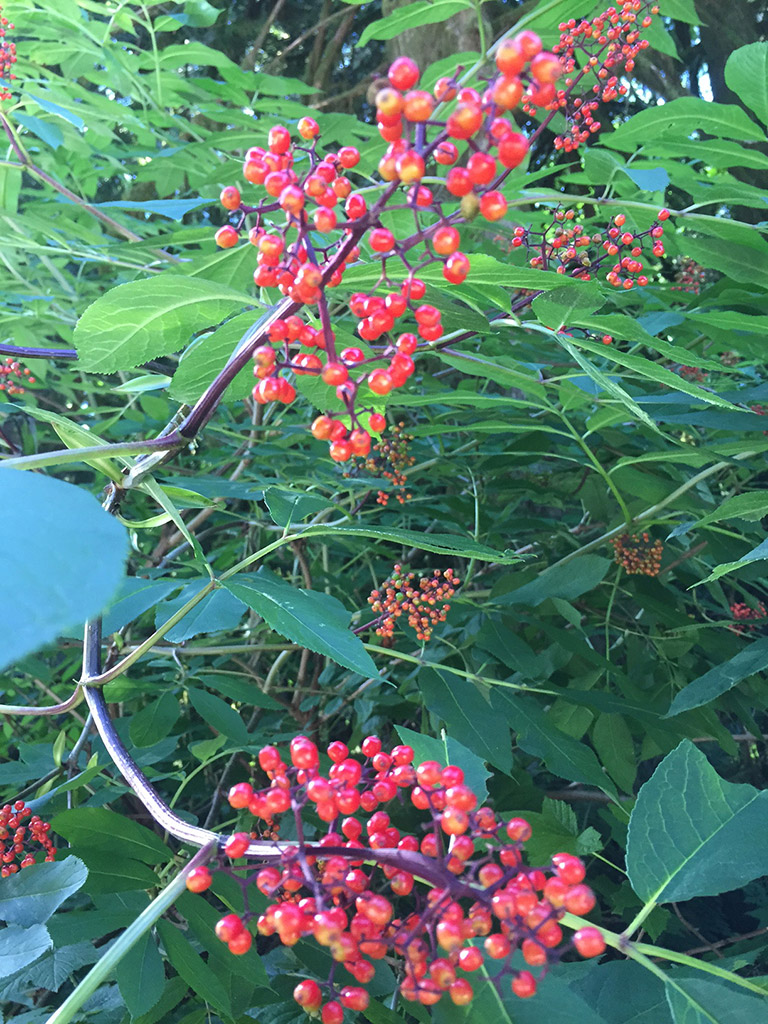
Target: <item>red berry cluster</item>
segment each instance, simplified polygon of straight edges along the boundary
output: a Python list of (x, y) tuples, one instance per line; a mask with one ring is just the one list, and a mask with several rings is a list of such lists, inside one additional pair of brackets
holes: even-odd
[[(359, 163), (359, 151), (350, 145), (322, 154), (319, 148), (319, 125), (309, 116), (296, 124), (297, 142), (285, 125), (271, 128), (266, 149), (255, 145), (244, 155), (243, 178), (267, 192), (256, 206), (245, 206), (238, 187), (226, 186), (219, 199), (236, 221), (217, 230), (216, 241), (224, 249), (236, 245), (243, 230), (256, 250), (255, 284), (265, 288), (277, 287), (294, 307), (268, 327), (269, 342), (254, 351), (258, 381), (253, 393), (256, 402), (292, 402), (297, 391), (285, 373), (319, 375), (346, 407), (345, 420), (322, 417), (313, 424), (313, 434), (331, 442), (331, 457), (341, 462), (370, 451), (370, 433), (382, 429), (359, 420), (359, 393), (382, 396), (403, 385), (414, 371), (414, 353), (442, 337), (441, 310), (424, 300), (427, 287), (417, 272), (438, 263), (447, 282), (459, 284), (468, 276), (471, 261), (459, 249), (461, 238), (456, 224), (479, 213), (492, 222), (504, 216), (508, 205), (496, 186), (526, 157), (528, 142), (506, 115), (518, 104), (526, 89), (530, 102), (542, 105), (552, 99), (561, 62), (542, 50), (541, 39), (529, 31), (503, 41), (496, 52), (496, 71), (482, 93), (445, 78), (432, 93), (417, 88), (421, 71), (409, 57), (398, 58), (389, 68), (388, 85), (375, 96), (379, 133), (389, 145), (379, 164), (380, 195), (371, 205), (346, 174)], [(346, 268), (358, 259), (363, 243), (382, 264), (375, 293), (354, 293), (349, 300), (361, 342), (338, 353), (324, 290), (341, 285)], [(442, 166), (450, 166), (444, 181), (447, 198), (461, 198), (461, 209), (449, 214), (421, 178)], [(415, 226), (408, 237), (397, 238), (386, 222), (387, 210), (409, 209)], [(296, 315), (301, 306), (317, 306), (319, 327)], [(436, 118), (436, 105), (449, 104), (444, 121)]]
[(653, 256), (658, 258), (664, 254), (662, 222), (669, 218), (669, 211), (663, 208), (649, 229), (637, 233), (627, 229), (625, 213), (616, 214), (602, 232), (589, 235), (581, 225), (573, 223), (575, 215), (573, 210), (557, 210), (550, 225), (540, 232), (517, 226), (513, 231), (511, 248), (525, 247), (528, 253), (530, 266), (588, 280), (592, 278), (592, 272), (611, 258), (619, 257), (604, 277), (612, 286), (628, 290), (636, 285), (645, 286), (648, 282), (643, 263), (638, 257), (643, 256), (645, 239), (650, 239)]
[[(10, 395), (17, 394), (23, 394), (25, 391), (24, 383), (35, 383), (35, 378), (31, 376), (28, 368), (22, 367), (20, 363), (12, 357), (8, 357), (3, 363), (0, 363), (0, 392), (5, 392)], [(17, 383), (18, 380), (23, 383)]]
[[(400, 992), (405, 999), (431, 1006), (445, 995), (460, 1006), (472, 1000), (475, 987), (469, 979), (489, 959), (501, 963), (496, 985), (507, 979), (513, 993), (524, 999), (535, 994), (538, 980), (531, 971), (512, 968), (509, 958), (519, 949), (527, 965), (543, 973), (572, 946), (584, 957), (598, 956), (606, 946), (598, 928), (583, 927), (566, 946), (558, 920), (567, 912), (583, 915), (595, 906), (594, 894), (583, 882), (586, 872), (580, 859), (568, 853), (555, 854), (546, 868), (525, 867), (522, 857), (523, 844), (532, 835), (529, 823), (519, 817), (503, 823), (490, 808), (481, 806), (459, 767), (426, 760), (414, 766), (414, 749), (402, 744), (385, 753), (378, 737), (366, 737), (361, 746), (362, 757), (351, 757), (347, 745), (336, 740), (327, 747), (330, 769), (322, 774), (318, 747), (304, 735), (291, 740), (289, 765), (274, 746), (262, 748), (258, 760), (271, 785), (258, 791), (246, 782), (236, 784), (229, 792), (230, 805), (260, 817), (292, 811), (300, 842), (276, 848), (275, 861), (239, 879), (246, 898), (244, 914), (227, 913), (216, 925), (217, 935), (235, 955), (244, 953), (252, 946), (251, 920), (260, 936), (275, 936), (288, 947), (309, 936), (329, 950), (335, 963), (326, 982), (304, 980), (294, 990), (294, 999), (312, 1015), (320, 1011), (323, 1024), (340, 1024), (344, 1009), (365, 1010), (370, 998), (364, 986), (375, 973), (375, 961), (394, 955), (404, 964)], [(421, 837), (402, 833), (381, 805), (394, 804), (394, 815), (408, 796), (411, 806), (424, 814)], [(318, 843), (305, 842), (302, 818), (310, 808), (329, 829)], [(232, 859), (246, 854), (249, 835), (238, 832), (226, 842), (225, 851)], [(200, 867), (190, 874), (187, 887), (199, 893), (211, 884), (210, 870)], [(248, 909), (248, 887), (251, 883), (271, 901), (261, 914)], [(342, 965), (353, 984), (337, 977), (337, 965)]]
[[(15, 44), (6, 39), (7, 30), (12, 30), (16, 27), (4, 16), (0, 16), (0, 80), (13, 81), (16, 76), (10, 71), (17, 59)], [(8, 87), (0, 81), (0, 101), (11, 98), (11, 93)]]
[(743, 602), (735, 602), (730, 605), (730, 610), (734, 618), (739, 624), (730, 627), (731, 631), (739, 635), (753, 631), (756, 627), (755, 620), (764, 620), (768, 614), (764, 605), (762, 602), (758, 602), (756, 607), (751, 607)]
[(23, 800), (17, 800), (13, 805), (7, 804), (0, 809), (0, 877), (7, 877), (21, 869), (37, 862), (31, 847), (32, 842), (38, 844), (45, 852), (45, 861), (53, 861), (55, 857), (55, 848), (49, 836), (50, 824), (43, 821), (28, 808)]
[(429, 576), (420, 577), (417, 583), (415, 572), (404, 573), (401, 566), (396, 564), (390, 577), (377, 589), (373, 590), (368, 600), (380, 620), (376, 628), (376, 635), (387, 638), (392, 638), (399, 618), (407, 616), (408, 625), (414, 629), (420, 641), (426, 642), (431, 639), (432, 631), (437, 624), (445, 621), (450, 607), (449, 603), (461, 581), (455, 576), (450, 568), (443, 571), (437, 569)]
[[(389, 480), (392, 485), (396, 499), (402, 505), (413, 496), (405, 488), (407, 479), (406, 472), (415, 462), (415, 456), (410, 453), (409, 446), (415, 437), (405, 431), (405, 423), (401, 421), (392, 427), (389, 437), (383, 437), (378, 440), (371, 456), (366, 460), (365, 467), (366, 471)], [(383, 506), (388, 505), (390, 494), (380, 489), (377, 496), (377, 503)]]
[(697, 383), (704, 383), (707, 378), (707, 373), (700, 368), (687, 365), (681, 365), (679, 369), (679, 374), (683, 379)]
[[(623, 0), (620, 4), (611, 7), (590, 21), (571, 19), (559, 25), (561, 36), (553, 51), (560, 56), (565, 76), (564, 88), (558, 90), (548, 109), (562, 111), (568, 124), (567, 132), (556, 137), (554, 146), (567, 152), (575, 150), (601, 128), (601, 122), (594, 117), (601, 102), (608, 103), (626, 94), (627, 86), (622, 80), (622, 75), (631, 74), (638, 53), (650, 44), (641, 37), (641, 30), (650, 26), (653, 15), (659, 14), (659, 6), (644, 0)], [(578, 96), (576, 87), (591, 73), (598, 79), (591, 89)]]
[(623, 567), (628, 574), (639, 574), (654, 577), (659, 574), (663, 552), (663, 542), (657, 539), (652, 541), (648, 532), (644, 532), (640, 535), (632, 535), (625, 533), (613, 539), (612, 543), (615, 553), (615, 562)]
[(675, 274), (675, 284), (671, 285), (671, 290), (678, 290), (692, 293), (696, 295), (700, 294), (702, 286), (706, 283), (707, 270), (691, 258), (683, 258)]

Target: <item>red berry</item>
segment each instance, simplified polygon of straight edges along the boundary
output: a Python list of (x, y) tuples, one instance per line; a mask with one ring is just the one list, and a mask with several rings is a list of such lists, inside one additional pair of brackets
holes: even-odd
[(509, 169), (519, 166), (525, 158), (528, 151), (529, 146), (527, 138), (521, 133), (510, 132), (499, 141), (498, 152), (499, 159), (503, 166)]
[(321, 1017), (322, 1024), (342, 1024), (344, 1016), (343, 1008), (339, 1002), (331, 1001), (322, 1008)]
[(340, 1001), (344, 1007), (354, 1010), (362, 1011), (368, 1008), (370, 1000), (368, 992), (362, 988), (350, 986), (345, 986), (341, 991), (339, 995)]
[(536, 981), (533, 975), (527, 971), (520, 971), (512, 981), (511, 986), (512, 992), (520, 998), (529, 998), (535, 995), (537, 987)]
[(408, 57), (403, 56), (396, 59), (389, 68), (388, 75), (389, 80), (392, 86), (401, 91), (405, 91), (412, 88), (418, 82), (420, 75), (420, 71), (418, 66), (415, 61)]
[(243, 856), (250, 845), (250, 837), (248, 833), (240, 832), (233, 835), (228, 839), (224, 847), (224, 851), (228, 857), (235, 859)]
[(469, 273), (470, 267), (470, 262), (467, 256), (460, 252), (456, 252), (447, 259), (443, 267), (443, 277), (450, 283), (457, 284), (463, 282)]
[(318, 1010), (322, 1003), (322, 992), (318, 984), (314, 981), (310, 979), (306, 979), (298, 984), (294, 989), (293, 994), (294, 1000), (308, 1012), (314, 1012)]
[(239, 239), (238, 231), (230, 225), (224, 225), (216, 231), (214, 238), (217, 245), (222, 248), (229, 248), (235, 246)]
[(239, 190), (234, 186), (226, 186), (220, 194), (220, 201), (222, 206), (231, 211), (239, 208), (241, 204), (241, 196)]
[(574, 946), (582, 957), (588, 958), (600, 955), (605, 949), (605, 941), (599, 930), (593, 927), (586, 927), (574, 933), (573, 940)]
[(186, 886), (188, 890), (195, 893), (199, 893), (204, 891), (210, 887), (212, 881), (212, 877), (208, 868), (204, 866), (200, 866), (191, 870), (186, 879)]
[(387, 252), (392, 250), (395, 241), (392, 232), (385, 228), (380, 227), (372, 230), (369, 237), (369, 242), (373, 250), (377, 252)]

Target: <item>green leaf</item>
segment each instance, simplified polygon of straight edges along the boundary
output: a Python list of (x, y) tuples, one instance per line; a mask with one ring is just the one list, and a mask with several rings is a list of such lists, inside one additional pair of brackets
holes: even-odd
[[(222, 370), (242, 339), (254, 326), (255, 317), (253, 313), (244, 313), (234, 317), (212, 332), (196, 340), (185, 352), (173, 377), (169, 390), (170, 396), (178, 401), (193, 403), (199, 398), (218, 373)], [(240, 400), (250, 395), (254, 385), (252, 366), (248, 365), (237, 374), (224, 393), (224, 401)]]
[(216, 323), (254, 301), (247, 296), (218, 284), (195, 278), (163, 273), (156, 277), (122, 284), (110, 290), (90, 305), (78, 320), (73, 337), (83, 369), (107, 373), (130, 369), (157, 357), (174, 353), (183, 348), (194, 334), (212, 323)]
[(319, 525), (309, 527), (300, 532), (302, 537), (323, 535), (354, 536), (399, 544), (425, 551), (447, 555), (454, 555), (502, 564), (515, 564), (523, 559), (509, 551), (499, 551), (460, 535), (421, 533), (417, 531), (385, 526), (377, 529), (365, 527), (347, 526), (331, 527)]
[(736, 518), (743, 519), (750, 522), (758, 522), (768, 514), (768, 490), (757, 490), (735, 495), (726, 499), (718, 508), (704, 516), (691, 525), (691, 528), (699, 527), (712, 522), (718, 522), (725, 519)]
[(191, 688), (188, 691), (190, 701), (197, 712), (209, 726), (241, 745), (247, 745), (251, 738), (239, 713), (222, 699), (203, 690)]
[(763, 638), (750, 644), (733, 657), (710, 670), (692, 681), (676, 695), (665, 717), (670, 718), (689, 710), (709, 703), (738, 684), (745, 679), (768, 669), (768, 638)]
[(116, 968), (116, 978), (120, 993), (130, 1014), (134, 1018), (148, 1012), (162, 997), (165, 987), (165, 975), (163, 961), (151, 932), (147, 932), (124, 955)]
[(507, 773), (511, 772), (511, 742), (509, 725), (492, 702), (490, 693), (469, 681), (453, 676), (449, 683), (443, 674), (425, 667), (419, 674), (418, 683), (425, 706), (429, 711), (444, 721), (450, 734), (462, 736), (462, 741), (472, 753)]
[(46, 922), (66, 899), (84, 885), (88, 873), (84, 863), (76, 857), (72, 856), (61, 861), (37, 863), (5, 879), (0, 889), (0, 920), (25, 927)]
[(676, 970), (666, 986), (667, 1001), (675, 1024), (741, 1024), (757, 1022), (764, 1013), (768, 1012), (768, 994), (764, 997), (753, 994), (725, 981), (699, 975), (683, 977)]
[(99, 957), (99, 952), (92, 942), (82, 942), (56, 947), (54, 941), (54, 948), (49, 950), (25, 972), (29, 984), (36, 988), (43, 988), (56, 993), (63, 984), (69, 980), (77, 970), (84, 966), (94, 963)]
[(654, 138), (679, 140), (696, 132), (704, 132), (713, 136), (739, 140), (762, 141), (763, 135), (742, 109), (737, 106), (706, 101), (697, 97), (681, 97), (640, 111), (604, 138), (604, 144), (628, 152), (646, 144), (649, 138)]
[(740, 569), (756, 561), (768, 559), (768, 540), (767, 538), (737, 561), (720, 564), (705, 578), (696, 585), (700, 585), (717, 580), (723, 576)]
[(471, 0), (434, 0), (430, 2), (422, 0), (396, 8), (386, 17), (368, 24), (362, 33), (356, 45), (360, 48), (372, 39), (390, 39), (408, 30), (431, 24), (437, 24), (447, 20), (454, 15), (471, 7)]
[(63, 134), (58, 125), (49, 123), (31, 115), (18, 112), (15, 115), (15, 120), (30, 132), (35, 135), (54, 150), (57, 150), (63, 143), (64, 139)]
[(327, 594), (296, 588), (263, 568), (257, 574), (242, 573), (225, 582), (225, 586), (238, 598), (259, 614), (274, 631), (307, 649), (326, 656), (338, 664), (368, 677), (378, 677), (378, 669), (358, 638), (349, 628), (350, 614), (338, 600)]
[(611, 777), (625, 793), (632, 794), (637, 771), (637, 762), (632, 735), (623, 716), (616, 714), (600, 714), (596, 720), (592, 730), (592, 741), (601, 763)]
[(291, 490), (287, 488), (269, 487), (264, 491), (264, 499), (273, 520), (278, 526), (286, 527), (330, 507), (331, 503), (321, 495), (317, 494)]
[(496, 603), (502, 605), (526, 604), (535, 607), (548, 598), (558, 598), (571, 601), (595, 588), (605, 577), (612, 563), (608, 560), (597, 555), (585, 554), (572, 563), (553, 566), (540, 572), (537, 578), (517, 589), (496, 598)]
[(122, 582), (119, 590), (104, 612), (102, 628), (103, 634), (107, 636), (133, 621), (146, 611), (152, 608), (180, 586), (180, 581), (164, 579), (152, 580), (141, 577), (126, 577)]
[(35, 924), (28, 928), (23, 928), (17, 925), (11, 925), (4, 929), (0, 930), (0, 978), (4, 978), (14, 974), (35, 961), (52, 946), (52, 940), (45, 926), (41, 924)]
[(160, 920), (157, 924), (157, 929), (169, 961), (179, 975), (195, 993), (228, 1017), (231, 1017), (230, 999), (222, 982), (204, 960), (192, 947), (182, 932), (168, 921)]
[(694, 4), (694, 0), (664, 0), (664, 7), (663, 16), (694, 25), (699, 25), (700, 23)]
[(725, 65), (725, 81), (727, 86), (738, 95), (744, 105), (755, 113), (764, 124), (768, 126), (768, 42), (761, 41), (748, 44), (730, 53)]
[(582, 974), (571, 986), (609, 1024), (674, 1024), (667, 1004), (664, 983), (641, 965), (629, 960), (614, 960), (597, 964), (591, 961), (583, 966), (587, 969), (586, 975)]
[(584, 312), (594, 313), (602, 304), (603, 300), (597, 282), (589, 282), (588, 287), (573, 285), (567, 285), (548, 294), (540, 296), (533, 301), (533, 309), (541, 321), (552, 330), (559, 331), (568, 325), (577, 322), (576, 317)]
[(498, 688), (494, 693), (495, 703), (506, 710), (505, 717), (517, 734), (517, 743), (527, 753), (542, 760), (550, 772), (570, 781), (593, 785), (612, 796), (616, 796), (615, 786), (602, 770), (593, 751), (585, 744), (574, 739), (556, 727), (549, 716), (541, 709), (533, 698), (520, 696)]
[(705, 267), (716, 270), (738, 282), (749, 284), (756, 284), (768, 290), (768, 268), (763, 261), (755, 259), (754, 253), (749, 247), (731, 242), (725, 247), (718, 238), (704, 237), (695, 237), (687, 233), (680, 241), (686, 255), (700, 263)]
[(149, 829), (122, 815), (105, 808), (91, 807), (82, 807), (68, 810), (56, 815), (51, 823), (52, 829), (71, 844), (95, 851), (109, 852), (114, 850), (115, 845), (119, 845), (121, 855), (151, 865), (167, 862), (170, 858), (170, 852), (158, 836)]
[(149, 747), (168, 736), (179, 717), (179, 702), (172, 692), (168, 691), (157, 698), (152, 700), (143, 708), (131, 717), (129, 733), (131, 741), (136, 747)]
[(0, 624), (0, 669), (52, 641), (67, 629), (97, 614), (113, 599), (124, 576), (124, 564), (128, 551), (128, 534), (91, 494), (71, 484), (39, 474), (3, 469), (0, 462), (0, 535), (13, 539), (14, 548), (24, 556), (7, 560), (3, 573), (3, 587), (14, 599), (5, 601)]
[(424, 735), (402, 726), (397, 726), (396, 730), (402, 742), (412, 747), (415, 753), (414, 764), (427, 760), (435, 760), (444, 765), (452, 764), (461, 768), (464, 772), (466, 784), (474, 791), (481, 803), (487, 798), (487, 780), (492, 776), (485, 767), (484, 761), (460, 742), (449, 736), (443, 731), (440, 739)]
[(728, 783), (717, 774), (704, 755), (689, 740), (685, 740), (665, 758), (639, 792), (629, 823), (626, 865), (631, 886), (643, 901), (656, 903), (685, 901), (696, 896), (716, 895), (737, 888), (768, 872), (768, 846), (764, 841), (768, 824), (768, 791), (760, 792), (750, 785)]
[[(183, 619), (166, 633), (165, 638), (170, 643), (180, 643), (197, 635), (233, 629), (237, 626), (245, 611), (244, 605), (225, 589), (219, 588), (208, 595), (186, 614)], [(203, 589), (207, 586), (207, 580), (199, 580), (188, 583), (175, 598), (163, 601), (156, 606), (155, 619), (155, 628), (158, 628)]]

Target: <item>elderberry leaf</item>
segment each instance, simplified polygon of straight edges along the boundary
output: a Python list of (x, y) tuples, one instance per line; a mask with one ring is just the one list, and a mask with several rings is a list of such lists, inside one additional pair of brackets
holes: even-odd
[(115, 855), (115, 847), (119, 848), (120, 856), (153, 865), (168, 861), (170, 853), (159, 837), (149, 829), (130, 819), (106, 808), (92, 807), (81, 807), (64, 811), (53, 818), (51, 824), (53, 831), (60, 835), (72, 845), (81, 847), (85, 850)]
[(11, 975), (36, 961), (52, 944), (52, 940), (45, 926), (41, 924), (35, 924), (28, 928), (23, 928), (17, 925), (12, 925), (0, 931), (0, 979)]
[(616, 960), (598, 964), (592, 961), (581, 964), (568, 965), (569, 971), (580, 967), (579, 977), (571, 982), (571, 987), (598, 1013), (613, 1024), (673, 1024), (663, 982), (637, 963), (627, 960), (621, 961)]
[(698, 976), (681, 976), (677, 972), (666, 984), (667, 1001), (672, 1013), (674, 1024), (743, 1024), (748, 1021), (760, 1021), (768, 1009), (768, 994), (762, 997), (755, 993), (748, 992), (723, 980)]
[(768, 42), (760, 41), (741, 47), (730, 54), (725, 66), (725, 81), (728, 87), (737, 94), (747, 108), (752, 110), (764, 124), (768, 125)]
[(196, 951), (181, 931), (168, 921), (158, 920), (157, 929), (169, 961), (178, 974), (203, 1000), (212, 1004), (217, 1010), (222, 1011), (228, 1017), (232, 1017), (229, 997), (221, 980)]
[(146, 932), (122, 958), (116, 969), (116, 981), (126, 1006), (133, 1018), (149, 1011), (161, 999), (165, 986), (165, 977), (163, 961), (158, 950), (157, 943), (151, 932)]
[(670, 718), (689, 710), (709, 703), (748, 677), (764, 671), (768, 666), (768, 638), (761, 638), (741, 650), (733, 657), (708, 671), (691, 682), (680, 691), (673, 700), (668, 712), (663, 717)]
[(705, 132), (713, 136), (741, 140), (762, 141), (762, 134), (757, 126), (739, 106), (709, 102), (697, 97), (687, 96), (672, 100), (661, 105), (648, 108), (639, 112), (621, 125), (606, 137), (605, 144), (613, 148), (628, 152), (645, 143), (649, 137), (678, 139), (689, 136), (692, 132)]
[(35, 864), (4, 880), (0, 892), (0, 920), (26, 927), (45, 923), (65, 900), (83, 886), (88, 874), (85, 864), (76, 857), (72, 856), (60, 861)]
[(274, 631), (305, 648), (328, 657), (337, 664), (368, 677), (378, 677), (378, 669), (360, 640), (349, 628), (350, 614), (339, 601), (330, 595), (294, 587), (262, 567), (257, 574), (240, 573), (224, 584), (231, 593), (259, 614)]
[(128, 533), (116, 520), (102, 509), (97, 499), (83, 489), (57, 479), (38, 474), (0, 469), (0, 535), (11, 539), (18, 556), (8, 560), (4, 568), (3, 584), (6, 594), (13, 594), (13, 600), (4, 600), (0, 625), (0, 669), (50, 642), (67, 629), (100, 612), (113, 597), (124, 577), (124, 563), (128, 548)]
[(219, 322), (253, 301), (247, 295), (206, 280), (170, 274), (162, 274), (154, 278), (129, 282), (113, 288), (87, 307), (76, 325), (73, 337), (83, 369), (107, 373), (131, 369), (152, 359), (179, 351), (196, 332)]
[(677, 748), (667, 755), (640, 791), (629, 822), (626, 865), (630, 884), (639, 897), (648, 903), (683, 901), (697, 896), (714, 895), (735, 889), (768, 872), (768, 848), (764, 840), (768, 827), (768, 792), (761, 792), (750, 785), (727, 782), (716, 773), (703, 753), (685, 739)]
[(370, 39), (389, 40), (405, 31), (427, 25), (441, 23), (458, 13), (472, 6), (471, 0), (436, 0), (430, 3), (423, 0), (418, 1), (395, 9), (387, 16), (371, 23), (365, 28), (356, 45), (362, 48)]

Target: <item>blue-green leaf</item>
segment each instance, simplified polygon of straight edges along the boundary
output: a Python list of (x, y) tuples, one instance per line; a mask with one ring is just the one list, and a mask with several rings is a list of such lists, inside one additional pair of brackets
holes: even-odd
[(45, 923), (65, 900), (84, 885), (88, 873), (84, 863), (76, 857), (72, 856), (61, 861), (38, 863), (4, 880), (0, 890), (0, 920), (26, 927)]
[(629, 824), (626, 864), (630, 883), (639, 897), (646, 902), (683, 901), (697, 896), (712, 895), (738, 888), (755, 878), (768, 873), (768, 844), (764, 841), (768, 830), (768, 791), (760, 792), (750, 785), (729, 783), (717, 775), (704, 754), (686, 739), (664, 759), (640, 791)]

